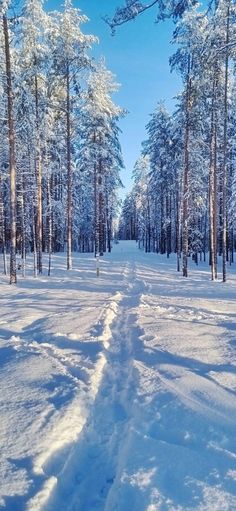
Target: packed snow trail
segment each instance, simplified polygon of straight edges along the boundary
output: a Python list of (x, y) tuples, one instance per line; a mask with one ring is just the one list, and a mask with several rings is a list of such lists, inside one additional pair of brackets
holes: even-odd
[[(3, 426), (10, 414), (13, 423), (2, 430), (8, 448), (2, 447), (7, 460), (2, 472), (3, 480), (1, 508), (10, 511), (166, 511), (236, 511), (236, 398), (235, 319), (236, 280), (233, 271), (227, 285), (210, 281), (207, 265), (192, 269), (190, 279), (183, 279), (175, 270), (175, 257), (169, 259), (139, 251), (133, 242), (122, 242), (102, 260), (100, 278), (96, 280), (94, 261), (88, 258), (78, 258), (78, 268), (72, 276), (65, 277), (59, 266), (54, 271), (54, 280), (42, 279), (38, 284), (38, 292), (34, 290), (29, 279), (25, 293), (23, 289), (16, 290), (15, 306), (19, 311), (10, 310), (10, 296), (5, 303), (14, 317), (11, 324), (6, 311), (2, 336), (9, 330), (10, 341), (4, 340), (5, 358), (0, 385), (6, 388), (12, 406), (3, 400)], [(33, 298), (34, 320), (21, 324), (22, 300), (30, 303)], [(44, 286), (48, 289), (46, 305), (42, 299), (41, 292)], [(27, 427), (20, 426), (24, 420)]]
[(116, 476), (117, 464), (124, 439), (128, 434), (133, 419), (131, 405), (136, 395), (136, 378), (133, 358), (140, 331), (136, 325), (136, 311), (139, 305), (142, 292), (145, 288), (143, 282), (137, 281), (134, 262), (126, 265), (124, 276), (124, 285), (126, 289), (126, 293), (120, 296), (115, 318), (111, 324), (110, 339), (107, 344), (106, 361), (103, 378), (91, 413), (80, 441), (58, 477), (58, 482), (54, 494), (46, 507), (47, 510), (62, 509), (81, 511), (87, 509), (103, 510), (107, 496)]

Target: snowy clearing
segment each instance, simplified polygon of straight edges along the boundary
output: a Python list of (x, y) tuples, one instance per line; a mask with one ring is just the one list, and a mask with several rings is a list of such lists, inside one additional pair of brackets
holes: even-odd
[(75, 256), (73, 271), (65, 272), (65, 256), (54, 256), (53, 276), (34, 279), (30, 269), (25, 280), (20, 279), (17, 287), (10, 287), (5, 278), (1, 279), (0, 361), (1, 409), (0, 435), (1, 441), (1, 478), (0, 509), (11, 511), (236, 511), (236, 365), (235, 349), (236, 339), (236, 277), (232, 270), (227, 284), (211, 282), (207, 264), (191, 268), (190, 279), (184, 279), (175, 271), (176, 259), (139, 252), (134, 242), (122, 242), (101, 260), (101, 275), (97, 278), (94, 257), (86, 255)]

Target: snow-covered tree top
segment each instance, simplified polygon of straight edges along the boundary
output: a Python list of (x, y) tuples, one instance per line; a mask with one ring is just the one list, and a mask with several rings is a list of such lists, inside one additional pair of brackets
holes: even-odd
[(112, 118), (121, 116), (124, 111), (120, 107), (115, 105), (110, 95), (118, 90), (119, 86), (115, 80), (113, 73), (106, 68), (104, 59), (102, 59), (96, 66), (94, 70), (90, 74), (88, 81), (88, 89), (86, 95), (88, 100), (85, 107), (87, 112), (91, 114), (92, 117), (98, 118), (102, 116), (107, 116), (108, 118)]

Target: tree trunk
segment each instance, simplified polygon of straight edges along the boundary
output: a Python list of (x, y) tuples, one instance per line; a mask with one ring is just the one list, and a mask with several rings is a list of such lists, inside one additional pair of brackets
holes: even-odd
[(32, 207), (32, 229), (33, 245), (34, 263), (34, 277), (37, 278), (38, 271), (37, 268), (37, 250), (36, 235), (35, 220), (34, 207)]
[(71, 136), (70, 113), (70, 73), (69, 64), (67, 61), (66, 82), (66, 95), (67, 99), (66, 118), (66, 136), (67, 158), (67, 270), (72, 270), (72, 177), (71, 154)]
[(167, 190), (166, 201), (166, 219), (167, 223), (166, 230), (166, 249), (168, 259), (169, 257), (170, 256), (172, 247), (171, 246), (171, 235), (172, 231), (171, 218), (171, 195), (170, 195)]
[(37, 256), (37, 269), (39, 274), (42, 274), (42, 161), (41, 148), (39, 128), (39, 108), (38, 85), (38, 78), (35, 74), (35, 97), (36, 119), (36, 157), (35, 162), (36, 172), (37, 194), (37, 199), (36, 222), (36, 234)]
[(109, 205), (108, 192), (106, 189), (106, 222), (107, 240), (107, 249), (110, 254), (111, 250), (111, 244), (112, 226), (112, 216), (109, 210)]
[(52, 249), (52, 211), (51, 196), (50, 177), (48, 177), (47, 182), (48, 203), (48, 276), (52, 275), (51, 274), (51, 269)]
[(105, 244), (104, 242), (105, 234), (105, 210), (104, 191), (104, 187), (103, 178), (104, 180), (103, 171), (103, 167), (101, 157), (99, 158), (98, 171), (98, 178), (97, 182), (98, 186), (98, 218), (99, 240), (99, 248), (98, 246), (99, 254), (102, 256), (104, 252), (104, 248)]
[(226, 282), (226, 271), (227, 249), (227, 193), (228, 171), (228, 143), (227, 139), (228, 131), (228, 107), (227, 103), (228, 99), (228, 85), (229, 63), (229, 54), (228, 50), (229, 40), (229, 3), (227, 8), (226, 29), (226, 38), (225, 42), (226, 46), (225, 63), (225, 69), (224, 92), (224, 123), (223, 146), (223, 158), (222, 181), (222, 224), (222, 264), (223, 282)]
[(3, 260), (4, 274), (7, 275), (7, 262), (6, 245), (5, 226), (5, 211), (3, 195), (2, 186), (2, 179), (0, 174), (0, 218), (1, 234), (2, 252), (3, 256)]
[(188, 276), (188, 215), (188, 204), (189, 182), (189, 148), (190, 126), (190, 120), (191, 98), (191, 83), (190, 70), (191, 66), (190, 55), (188, 61), (188, 70), (186, 90), (186, 118), (185, 129), (184, 152), (184, 164), (183, 187), (183, 238), (182, 242), (183, 258), (183, 276), (186, 277)]
[(97, 176), (97, 166), (95, 162), (94, 167), (94, 252), (95, 258), (98, 254), (99, 250), (99, 230), (98, 211), (98, 203)]
[[(98, 178), (97, 165), (95, 161), (94, 166), (94, 217), (94, 253), (95, 257), (97, 257), (99, 252), (99, 222), (98, 201)], [(93, 136), (93, 141), (94, 147), (95, 149), (96, 141), (96, 134), (94, 131)]]
[(11, 226), (10, 239), (10, 284), (14, 284), (17, 282), (16, 265), (16, 172), (15, 149), (15, 132), (13, 116), (13, 94), (12, 85), (11, 62), (9, 41), (8, 22), (6, 16), (3, 16), (3, 25), (5, 48), (6, 70), (7, 86), (8, 124), (9, 152), (9, 161), (10, 183), (10, 222)]
[(217, 246), (218, 242), (217, 229), (217, 219), (218, 209), (217, 190), (218, 186), (217, 179), (217, 120), (215, 115), (215, 119), (214, 140), (214, 206), (213, 215), (214, 233), (214, 237), (215, 237), (214, 241), (215, 255), (214, 259), (215, 263), (215, 277), (216, 279), (218, 274), (217, 261)]
[(21, 215), (21, 268), (22, 276), (25, 277), (25, 270), (26, 252), (26, 248), (25, 227), (25, 203), (24, 196), (25, 190), (24, 173), (22, 173), (20, 177), (20, 194), (19, 198)]
[(215, 146), (214, 148), (215, 142), (215, 76), (213, 82), (212, 98), (211, 109), (211, 116), (210, 153), (210, 158), (209, 181), (209, 212), (210, 234), (210, 252), (211, 274), (211, 279), (215, 281), (216, 275), (216, 263), (215, 258), (216, 254), (215, 239), (216, 241), (215, 230), (214, 213), (216, 208), (215, 199), (216, 199), (214, 191), (215, 175), (214, 177), (215, 171)]

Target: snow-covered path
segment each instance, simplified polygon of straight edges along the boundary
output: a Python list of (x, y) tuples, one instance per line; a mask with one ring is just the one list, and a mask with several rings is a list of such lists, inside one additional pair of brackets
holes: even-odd
[[(108, 310), (107, 323), (110, 332), (105, 334), (106, 364), (98, 392), (84, 431), (77, 447), (59, 477), (57, 487), (46, 509), (58, 509), (61, 505), (64, 509), (73, 510), (103, 510), (111, 487), (114, 483), (121, 452), (124, 447), (124, 441), (129, 433), (133, 420), (131, 403), (136, 399), (137, 376), (134, 364), (134, 359), (140, 331), (136, 324), (136, 316), (142, 292), (145, 288), (143, 281), (137, 279), (135, 264), (132, 260), (124, 266), (123, 277), (125, 291), (115, 296)], [(109, 504), (106, 509), (111, 509)]]
[(211, 511), (236, 511), (236, 394), (235, 319), (236, 280), (233, 272), (227, 285), (210, 281), (207, 266), (193, 270), (190, 279), (184, 280), (175, 270), (175, 258), (167, 260), (154, 254), (145, 255), (136, 248), (134, 243), (124, 242), (115, 247), (113, 253), (102, 260), (100, 278), (96, 279), (93, 259), (87, 256), (77, 258), (75, 270), (68, 275), (62, 270), (60, 257), (56, 258), (53, 277), (34, 281), (30, 277), (11, 290), (2, 282), (1, 346), (1, 374), (0, 378), (2, 419), (0, 428), (2, 452), (0, 508), (12, 511), (178, 511), (184, 510)]

